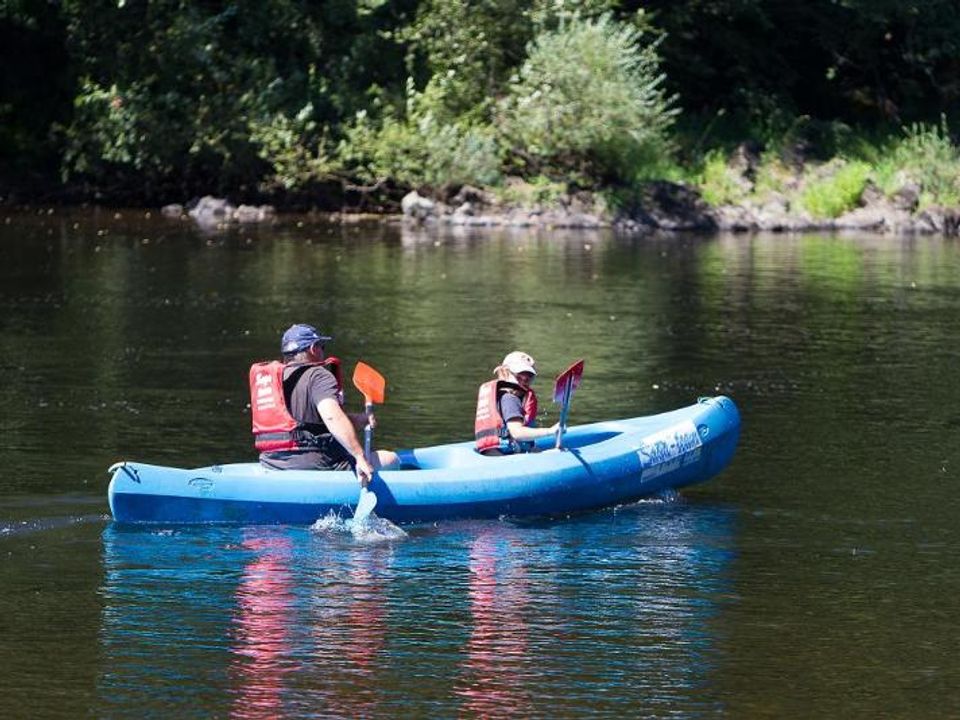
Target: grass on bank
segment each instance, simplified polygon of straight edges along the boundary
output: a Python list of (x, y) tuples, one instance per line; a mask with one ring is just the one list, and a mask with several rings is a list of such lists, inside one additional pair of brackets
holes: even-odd
[(874, 139), (847, 129), (841, 142), (835, 146), (836, 155), (825, 162), (798, 158), (790, 144), (769, 147), (748, 167), (743, 161), (742, 152), (714, 149), (705, 153), (699, 165), (689, 176), (689, 181), (710, 205), (719, 206), (748, 202), (761, 204), (775, 194), (785, 195), (791, 205), (797, 204), (816, 218), (835, 218), (857, 207), (866, 188), (871, 183), (888, 197), (911, 184), (919, 190), (919, 209), (933, 206), (960, 207), (960, 150), (951, 138), (946, 121), (942, 119), (939, 124), (913, 124), (904, 129), (900, 135), (889, 139)]
[(960, 148), (952, 141), (946, 121), (943, 117), (939, 125), (912, 124), (905, 129), (903, 138), (882, 157), (877, 161), (874, 167), (876, 184), (888, 195), (894, 193), (907, 182), (913, 182), (920, 186), (920, 208), (935, 205), (946, 207), (960, 207)]
[(806, 184), (800, 195), (800, 205), (816, 218), (836, 218), (853, 209), (857, 206), (868, 181), (872, 168), (866, 163), (858, 161), (845, 163), (834, 173)]
[[(633, 182), (593, 186), (608, 208), (627, 212), (643, 203), (643, 185), (648, 180), (667, 180), (687, 184), (713, 206), (745, 204), (762, 205), (773, 200), (804, 211), (818, 219), (834, 219), (860, 206), (864, 191), (871, 185), (888, 197), (911, 185), (919, 196), (918, 210), (933, 206), (960, 208), (960, 150), (951, 138), (946, 121), (937, 124), (914, 124), (892, 137), (877, 137), (842, 127), (826, 145), (834, 155), (825, 154), (823, 147), (815, 146), (792, 135), (744, 150), (744, 144), (731, 148), (713, 148), (705, 152), (699, 162), (684, 164), (665, 153), (635, 172)], [(534, 175), (528, 178), (504, 177), (489, 187), (502, 204), (518, 206), (549, 206), (563, 202), (572, 187), (591, 187), (589, 178), (581, 175), (570, 181), (560, 173)], [(683, 149), (678, 137), (673, 147)]]
[[(692, 138), (697, 138), (696, 129), (688, 125), (670, 137), (675, 154), (664, 153), (635, 172), (633, 182), (594, 186), (609, 208), (627, 212), (643, 203), (643, 183), (650, 180), (681, 182), (694, 189), (712, 206), (747, 204), (758, 206), (773, 202), (802, 210), (817, 219), (834, 219), (860, 206), (865, 190), (872, 186), (888, 198), (911, 185), (919, 198), (917, 210), (933, 206), (960, 208), (960, 151), (951, 136), (945, 119), (937, 124), (914, 124), (891, 136), (858, 131), (842, 124), (818, 123), (814, 131), (800, 133), (801, 121), (783, 125), (781, 137), (760, 133), (764, 140), (747, 143), (730, 143), (706, 150), (698, 159), (690, 159)], [(518, 205), (551, 204), (561, 200), (571, 186), (589, 187), (589, 178), (564, 181), (562, 174), (556, 173), (548, 177), (539, 175), (519, 181), (511, 177), (493, 191), (501, 202)]]

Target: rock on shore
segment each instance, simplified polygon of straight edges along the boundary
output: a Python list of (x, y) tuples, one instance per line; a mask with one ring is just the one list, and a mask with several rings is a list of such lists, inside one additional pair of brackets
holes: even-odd
[(919, 188), (912, 185), (905, 186), (888, 198), (869, 183), (862, 195), (859, 206), (836, 218), (815, 218), (784, 196), (773, 192), (761, 203), (746, 202), (739, 205), (726, 205), (713, 209), (718, 229), (732, 232), (757, 231), (788, 232), (831, 231), (848, 231), (928, 235), (937, 234), (956, 236), (960, 230), (960, 208), (929, 207), (918, 211)]
[(271, 221), (275, 216), (275, 208), (270, 205), (255, 206), (242, 204), (238, 206), (231, 205), (228, 200), (211, 196), (204, 196), (191, 207), (187, 208), (179, 204), (165, 205), (160, 212), (166, 217), (178, 219), (185, 217), (191, 217), (200, 227), (211, 228), (231, 224), (261, 223)]
[(403, 198), (401, 206), (405, 220), (416, 223), (431, 224), (437, 223), (455, 226), (490, 227), (530, 227), (537, 226), (557, 228), (596, 228), (609, 227), (611, 222), (595, 197), (566, 197), (550, 203), (524, 205), (504, 203), (497, 200), (491, 192), (465, 185), (449, 202), (436, 201), (412, 191)]

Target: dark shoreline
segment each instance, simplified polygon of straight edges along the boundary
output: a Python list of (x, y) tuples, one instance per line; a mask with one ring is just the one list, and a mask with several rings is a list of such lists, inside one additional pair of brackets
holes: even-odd
[(627, 208), (611, 210), (595, 195), (580, 193), (578, 197), (562, 199), (555, 203), (526, 207), (484, 202), (476, 197), (456, 203), (437, 202), (412, 192), (403, 200), (403, 215), (405, 222), (471, 227), (520, 228), (526, 227), (588, 229), (611, 228), (622, 231), (640, 233), (650, 232), (745, 233), (867, 232), (878, 234), (959, 236), (960, 232), (960, 208), (929, 207), (919, 210), (916, 198), (887, 198), (877, 194), (866, 194), (860, 206), (836, 218), (814, 218), (808, 213), (794, 209), (786, 198), (778, 197), (764, 204), (747, 203), (714, 207), (708, 205), (696, 191), (684, 185), (660, 181), (646, 186), (638, 202)]
[(203, 197), (191, 204), (157, 206), (85, 200), (74, 202), (68, 194), (46, 202), (37, 197), (27, 202), (9, 202), (7, 196), (0, 200), (0, 209), (17, 214), (49, 214), (72, 209), (123, 214), (141, 211), (148, 220), (154, 215), (195, 224), (204, 231), (220, 231), (283, 223), (285, 217), (310, 217), (337, 224), (386, 223), (472, 228), (523, 229), (607, 229), (634, 234), (660, 232), (712, 234), (717, 232), (748, 233), (768, 232), (777, 233), (853, 232), (914, 236), (942, 235), (948, 237), (960, 236), (960, 209), (935, 207), (916, 208), (916, 198), (889, 198), (867, 193), (860, 206), (834, 219), (814, 218), (807, 213), (795, 210), (782, 196), (764, 204), (746, 203), (714, 207), (707, 204), (695, 189), (679, 184), (661, 181), (645, 185), (637, 201), (628, 207), (611, 209), (600, 194), (581, 191), (550, 202), (523, 205), (499, 201), (488, 189), (465, 188), (447, 202), (438, 201), (411, 191), (398, 202), (390, 200), (336, 207), (330, 201), (307, 203), (304, 195), (292, 203), (279, 202), (260, 205), (242, 204), (234, 206), (224, 198)]

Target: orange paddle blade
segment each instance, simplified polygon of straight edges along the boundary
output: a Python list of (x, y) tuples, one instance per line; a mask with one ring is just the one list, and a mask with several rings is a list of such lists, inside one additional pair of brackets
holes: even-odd
[(355, 386), (364, 396), (366, 403), (382, 404), (385, 400), (385, 388), (386, 382), (384, 377), (372, 367), (363, 362), (358, 362), (355, 368), (353, 376), (353, 382)]

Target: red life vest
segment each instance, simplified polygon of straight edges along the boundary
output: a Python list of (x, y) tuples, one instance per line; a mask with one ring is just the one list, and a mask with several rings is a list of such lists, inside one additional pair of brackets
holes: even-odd
[[(285, 364), (279, 361), (254, 363), (249, 370), (249, 383), (251, 402), (251, 417), (256, 449), (261, 452), (308, 449), (309, 445), (303, 444), (301, 431), (306, 427), (289, 413), (283, 379)], [(332, 373), (337, 381), (339, 403), (343, 403), (341, 364), (338, 358), (330, 357), (319, 363), (311, 363), (299, 367), (294, 385), (310, 367), (317, 365), (324, 367)]]
[(538, 410), (538, 400), (535, 392), (531, 387), (526, 393), (523, 399), (523, 421), (525, 426), (533, 427), (536, 421)]
[(517, 444), (511, 441), (507, 427), (499, 411), (499, 397), (506, 387), (519, 389), (522, 394), (523, 412), (523, 425), (532, 426), (536, 419), (538, 404), (535, 392), (531, 389), (524, 391), (514, 384), (496, 380), (490, 380), (479, 387), (475, 424), (476, 450), (482, 452), (492, 449), (518, 449)]

